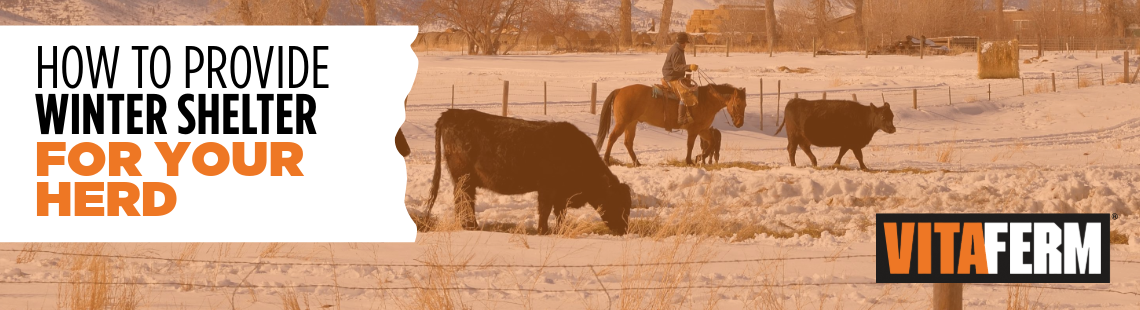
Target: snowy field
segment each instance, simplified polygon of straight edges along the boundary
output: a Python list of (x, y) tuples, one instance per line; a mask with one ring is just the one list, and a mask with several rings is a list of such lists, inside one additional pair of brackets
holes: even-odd
[[(898, 56), (817, 56), (808, 54), (688, 56), (717, 81), (748, 88), (748, 106), (744, 127), (734, 128), (721, 115), (713, 125), (725, 133), (720, 167), (683, 167), (673, 164), (684, 157), (684, 134), (641, 125), (634, 145), (643, 167), (612, 166), (612, 171), (633, 189), (636, 205), (630, 214), (637, 229), (622, 237), (607, 235), (593, 209), (571, 210), (570, 223), (554, 236), (534, 236), (536, 195), (503, 196), (480, 190), (475, 214), (485, 231), (448, 230), (421, 234), (416, 244), (108, 244), (104, 246), (0, 244), (0, 309), (51, 309), (67, 301), (75, 279), (105, 279), (109, 289), (152, 309), (295, 309), (339, 308), (344, 309), (628, 309), (714, 308), (735, 309), (929, 309), (932, 291), (931, 284), (874, 285), (874, 215), (881, 212), (1104, 212), (1122, 215), (1111, 226), (1128, 244), (1113, 244), (1111, 284), (965, 285), (965, 305), (975, 309), (1008, 309), (1008, 302), (1052, 309), (1134, 309), (1140, 306), (1140, 263), (1140, 208), (1140, 86), (1116, 84), (1123, 60), (1118, 52), (1047, 54), (1044, 60), (1022, 65), (1022, 76), (1044, 79), (978, 81), (974, 55), (916, 57)], [(512, 117), (571, 122), (592, 138), (597, 134), (598, 116), (589, 113), (589, 87), (596, 82), (599, 102), (617, 86), (657, 82), (663, 54), (607, 55), (500, 56), (420, 56), (420, 72), (408, 102), (407, 122), (402, 127), (414, 152), (407, 160), (407, 207), (416, 214), (429, 193), (434, 156), (434, 122), (455, 96), (455, 107), (500, 114), (503, 81), (509, 81)], [(890, 101), (898, 131), (894, 134), (879, 133), (863, 153), (871, 172), (858, 171), (850, 153), (840, 168), (831, 167), (837, 148), (813, 148), (821, 168), (804, 167), (808, 157), (799, 152), (800, 167), (789, 167), (784, 133), (776, 134), (777, 108), (797, 93), (803, 98), (818, 99), (826, 92), (830, 98), (849, 99), (853, 93), (864, 103)], [(445, 175), (433, 216), (444, 219), (452, 217), (451, 187)], [(79, 254), (103, 254), (113, 273), (74, 272), (92, 265)], [(810, 74), (780, 72), (780, 66), (811, 68)], [(615, 159), (630, 161), (620, 142), (612, 151)], [(548, 115), (542, 115), (543, 82), (547, 88)], [(912, 89), (919, 89), (918, 109), (912, 108)], [(1044, 85), (1056, 73), (1058, 92)], [(1103, 64), (1107, 81), (1101, 86), (1099, 69)]]

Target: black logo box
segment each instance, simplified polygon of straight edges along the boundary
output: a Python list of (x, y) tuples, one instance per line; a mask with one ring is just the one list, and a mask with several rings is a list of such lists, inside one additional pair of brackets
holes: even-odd
[[(944, 214), (906, 214), (892, 213), (876, 215), (876, 283), (1110, 283), (1110, 256), (1109, 231), (1110, 214), (970, 214), (966, 213)], [(1102, 274), (1009, 274), (1009, 233), (999, 234), (998, 240), (1006, 243), (1005, 252), (998, 252), (999, 274), (941, 274), (939, 268), (941, 262), (940, 243), (941, 235), (931, 232), (931, 274), (918, 274), (917, 231), (912, 242), (910, 274), (891, 274), (889, 269), (885, 235), (884, 222), (906, 223), (910, 222), (919, 223), (956, 222), (960, 223), (975, 222), (1031, 222), (1052, 222), (1063, 228), (1065, 222), (1079, 222), (1082, 239), (1087, 232), (1086, 223), (1100, 223)], [(954, 237), (955, 243), (954, 268), (956, 273), (962, 235), (960, 230)], [(1024, 263), (1033, 263), (1033, 252), (1026, 252)], [(976, 266), (971, 266), (971, 271), (976, 273)], [(1025, 238), (1026, 241), (1032, 244), (1032, 238)], [(902, 231), (900, 223), (898, 234)]]

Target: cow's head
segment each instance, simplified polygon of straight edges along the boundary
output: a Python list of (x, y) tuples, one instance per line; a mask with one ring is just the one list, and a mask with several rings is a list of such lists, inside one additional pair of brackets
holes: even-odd
[(889, 103), (885, 102), (882, 107), (876, 107), (872, 102), (871, 106), (872, 110), (872, 126), (876, 129), (880, 129), (889, 134), (895, 133), (896, 129), (893, 123), (894, 116), (892, 111), (891, 111)]
[(629, 186), (623, 183), (616, 182), (612, 182), (608, 188), (605, 200), (597, 210), (608, 228), (616, 235), (624, 235), (627, 230), (630, 211), (632, 203), (631, 198), (631, 191)]

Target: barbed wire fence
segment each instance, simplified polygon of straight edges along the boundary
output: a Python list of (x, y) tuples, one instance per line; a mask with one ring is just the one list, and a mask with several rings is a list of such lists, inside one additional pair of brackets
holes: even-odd
[[(1068, 70), (1053, 72), (1022, 72), (1020, 78), (985, 80), (969, 85), (950, 85), (943, 83), (922, 86), (844, 89), (783, 89), (781, 79), (762, 78), (751, 81), (746, 85), (734, 85), (763, 92), (747, 94), (748, 109), (759, 112), (762, 116), (757, 125), (760, 129), (773, 128), (780, 122), (783, 105), (791, 98), (853, 100), (865, 103), (891, 103), (894, 110), (906, 108), (915, 109), (988, 101), (1042, 93), (1048, 93), (1137, 82), (1132, 76), (1140, 67), (1127, 68), (1085, 65)], [(440, 112), (449, 108), (473, 109), (496, 115), (515, 116), (557, 115), (567, 113), (597, 113), (610, 90), (599, 87), (596, 82), (552, 82), (535, 79), (510, 81), (509, 80), (458, 80), (448, 83), (432, 80), (417, 81), (409, 95), (406, 110), (410, 112)]]
[[(461, 268), (483, 269), (490, 268), (583, 268), (638, 267), (668, 265), (697, 265), (806, 260), (821, 260), (831, 262), (852, 259), (875, 258), (874, 254), (835, 255), (742, 259), (636, 263), (568, 264), (563, 265), (551, 264), (537, 265), (515, 264), (464, 264), (400, 263), (347, 263), (325, 262), (276, 262), (259, 259), (250, 261), (190, 259), (153, 256), (98, 254), (32, 249), (0, 249), (0, 252), (31, 253), (111, 259), (162, 261), (173, 263), (198, 263), (230, 265), (269, 266), (319, 266), (336, 268), (345, 267), (394, 267)], [(371, 291), (428, 290), (553, 293), (612, 292), (738, 288), (761, 288), (848, 285), (874, 286), (890, 284), (865, 281), (848, 281), (724, 284), (617, 287), (608, 288), (598, 282), (596, 287), (579, 287), (568, 289), (546, 289), (515, 287), (431, 286), (408, 285), (404, 286), (355, 286), (336, 283), (328, 284), (251, 284), (244, 280), (239, 283), (225, 284), (196, 283), (192, 286), (209, 289), (281, 289), (320, 288)], [(156, 281), (95, 281), (19, 280), (1, 279), (0, 285), (71, 285), (76, 284), (99, 285), (125, 285), (170, 287), (179, 288), (185, 287), (188, 283)], [(1117, 290), (1100, 286), (1088, 287), (1062, 286), (1033, 284), (991, 283), (976, 283), (967, 285), (990, 287), (1016, 287), (1066, 291), (1097, 292), (1123, 295), (1140, 296), (1140, 292)], [(1111, 259), (1112, 263), (1131, 264), (1140, 264), (1140, 260)]]

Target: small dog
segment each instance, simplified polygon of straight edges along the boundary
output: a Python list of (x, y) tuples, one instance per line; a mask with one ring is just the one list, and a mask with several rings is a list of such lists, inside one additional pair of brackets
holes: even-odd
[(702, 153), (696, 157), (696, 161), (705, 164), (719, 163), (719, 155), (721, 147), (721, 133), (718, 129), (709, 127), (708, 132), (709, 139), (707, 140), (703, 137), (701, 137), (700, 142)]

